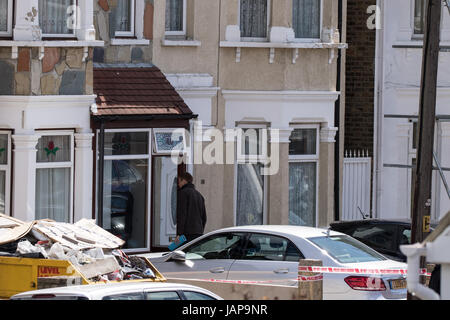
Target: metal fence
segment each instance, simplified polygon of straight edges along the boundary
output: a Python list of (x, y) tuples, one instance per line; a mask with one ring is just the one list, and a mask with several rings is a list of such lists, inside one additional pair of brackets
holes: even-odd
[(368, 156), (368, 151), (359, 151), (354, 150), (350, 151), (346, 151), (344, 156), (343, 177), (342, 211), (341, 221), (345, 221), (358, 220), (362, 219), (364, 215), (370, 216), (371, 183), (371, 176), (372, 158)]

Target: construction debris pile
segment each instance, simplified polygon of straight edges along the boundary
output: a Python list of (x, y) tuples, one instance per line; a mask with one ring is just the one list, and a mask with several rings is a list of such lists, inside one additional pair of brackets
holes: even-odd
[(31, 222), (24, 222), (0, 213), (0, 257), (15, 257), (44, 259), (67, 260), (87, 279), (91, 281), (115, 281), (139, 279), (152, 279), (156, 278), (155, 274), (143, 258), (133, 256), (129, 257), (119, 248), (125, 244), (123, 240), (115, 236), (98, 226), (94, 220), (83, 219), (74, 224), (57, 222), (50, 220), (39, 220)]

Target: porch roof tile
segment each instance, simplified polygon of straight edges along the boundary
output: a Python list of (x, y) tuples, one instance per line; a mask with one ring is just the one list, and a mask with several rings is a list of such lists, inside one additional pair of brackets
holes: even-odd
[(166, 78), (164, 74), (156, 66), (108, 65), (102, 66), (94, 65), (94, 92), (97, 96), (96, 100), (97, 108), (97, 112), (92, 114), (95, 116), (120, 115), (143, 115), (156, 114), (161, 115), (165, 114), (170, 115), (192, 115), (193, 113), (175, 89)]

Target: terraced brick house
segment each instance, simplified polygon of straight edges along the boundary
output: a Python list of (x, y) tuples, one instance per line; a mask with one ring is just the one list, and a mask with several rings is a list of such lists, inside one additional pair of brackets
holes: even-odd
[[(91, 1), (50, 0), (1, 1), (0, 34), (0, 69), (2, 73), (0, 99), (0, 193), (3, 197), (0, 210), (21, 219), (49, 218), (70, 222), (85, 218), (95, 218), (99, 225), (125, 239), (127, 252), (163, 251), (176, 234), (176, 177), (183, 169), (193, 173), (196, 186), (206, 199), (208, 218), (206, 231), (228, 226), (247, 224), (286, 224), (325, 226), (338, 215), (342, 159), (344, 107), (346, 0), (97, 0)], [(173, 163), (173, 152), (190, 161)], [(270, 174), (262, 169), (276, 167)]]

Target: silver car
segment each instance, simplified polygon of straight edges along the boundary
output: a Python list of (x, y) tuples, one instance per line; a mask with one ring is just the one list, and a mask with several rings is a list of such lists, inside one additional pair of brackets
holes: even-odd
[(18, 294), (10, 298), (12, 300), (223, 300), (221, 297), (211, 292), (200, 287), (182, 284), (153, 282), (138, 282), (126, 283), (122, 282), (120, 283), (114, 283), (86, 285), (62, 287), (45, 289), (30, 291)]
[[(197, 279), (260, 281), (267, 284), (296, 285), (298, 280), (299, 259), (315, 259), (323, 261), (323, 266), (344, 268), (383, 269), (406, 269), (406, 264), (388, 259), (364, 244), (345, 234), (324, 229), (294, 226), (245, 226), (221, 229), (211, 232), (182, 246), (174, 252), (141, 254), (149, 259), (166, 278)], [(400, 274), (360, 274), (324, 273), (323, 277), (324, 299), (406, 299), (406, 278)]]

